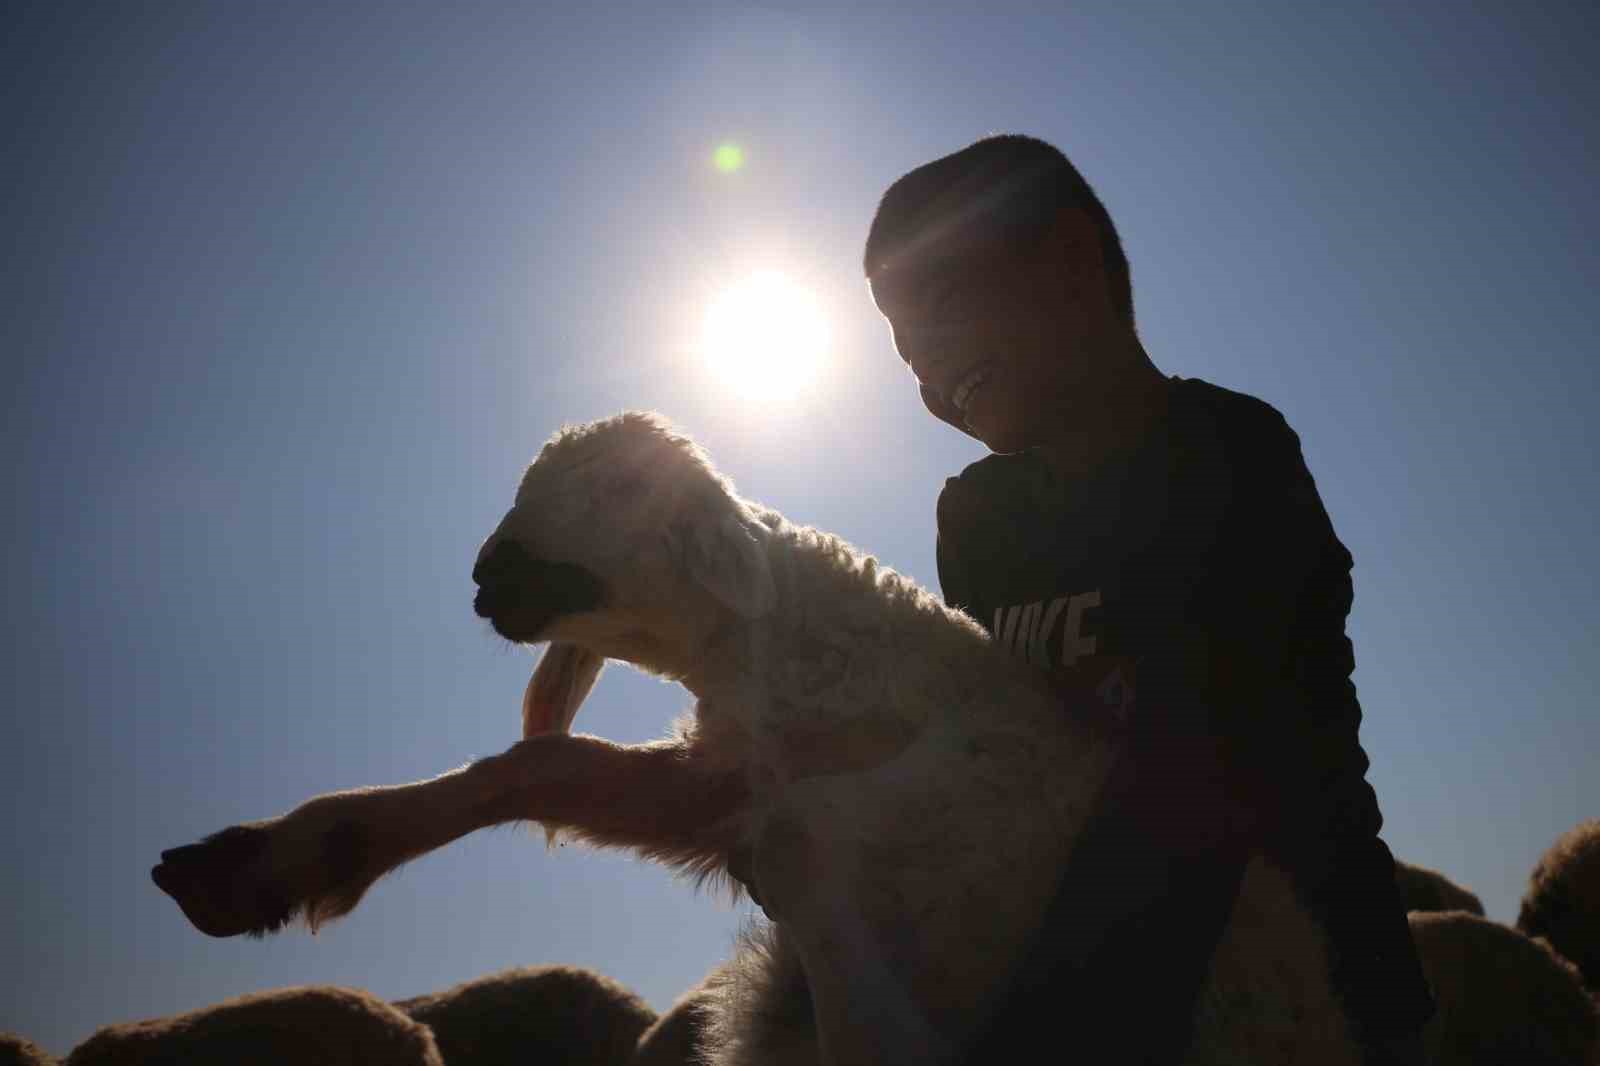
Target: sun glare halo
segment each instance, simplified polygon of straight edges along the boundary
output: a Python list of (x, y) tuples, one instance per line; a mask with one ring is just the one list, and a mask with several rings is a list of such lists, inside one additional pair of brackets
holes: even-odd
[(799, 397), (815, 380), (827, 355), (828, 335), (827, 322), (813, 294), (775, 272), (758, 273), (722, 292), (709, 307), (704, 320), (703, 355), (708, 372), (727, 390), (746, 400), (770, 401)]

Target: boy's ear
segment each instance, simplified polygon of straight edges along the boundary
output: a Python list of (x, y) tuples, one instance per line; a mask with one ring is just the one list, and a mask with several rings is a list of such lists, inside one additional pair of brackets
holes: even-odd
[(1051, 225), (1050, 240), (1062, 253), (1079, 258), (1090, 256), (1097, 262), (1100, 254), (1101, 235), (1099, 228), (1089, 213), (1079, 206), (1069, 204), (1058, 207)]
[(1104, 261), (1100, 231), (1096, 223), (1085, 210), (1072, 204), (1058, 208), (1039, 251), (1074, 287), (1081, 287), (1084, 283), (1104, 274)]
[(765, 545), (766, 528), (750, 516), (734, 511), (693, 521), (680, 528), (679, 558), (683, 559), (690, 576), (743, 618), (754, 619), (766, 614), (775, 606), (776, 592)]

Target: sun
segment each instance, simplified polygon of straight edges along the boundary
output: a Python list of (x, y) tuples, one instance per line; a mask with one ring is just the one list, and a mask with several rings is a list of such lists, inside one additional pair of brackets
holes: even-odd
[(721, 386), (743, 400), (769, 402), (799, 398), (813, 385), (826, 360), (829, 340), (826, 318), (813, 294), (780, 274), (763, 271), (723, 291), (706, 310), (702, 348), (706, 369)]

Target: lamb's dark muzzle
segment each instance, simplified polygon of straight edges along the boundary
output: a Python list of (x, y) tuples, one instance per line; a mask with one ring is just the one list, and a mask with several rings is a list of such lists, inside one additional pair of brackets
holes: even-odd
[(525, 576), (533, 560), (521, 546), (511, 540), (501, 539), (487, 556), (476, 562), (472, 572), (472, 580), (481, 587), (501, 584)]
[(502, 539), (473, 569), (472, 577), (480, 587), (474, 601), (475, 614), (489, 620), (497, 632), (511, 640), (528, 643), (540, 639), (541, 631), (558, 616), (597, 609), (606, 603), (604, 582), (580, 566), (534, 559), (517, 543)]

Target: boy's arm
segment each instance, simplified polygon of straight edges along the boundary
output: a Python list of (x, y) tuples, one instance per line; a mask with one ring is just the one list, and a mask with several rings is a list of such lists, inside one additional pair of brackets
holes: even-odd
[(1222, 740), (1229, 769), (1262, 820), (1259, 826), (1270, 847), (1292, 849), (1311, 832), (1320, 837), (1375, 836), (1382, 824), (1374, 792), (1364, 779), (1369, 763), (1357, 736), (1362, 713), (1350, 678), (1355, 660), (1344, 626), (1352, 601), (1351, 556), (1337, 538), (1301, 452), (1298, 437), (1275, 411), (1264, 423), (1236, 436), (1224, 450), (1228, 495), (1200, 588), (1177, 636), (1178, 660), (1170, 680), (1176, 691), (1149, 693), (1158, 706), (1198, 700), (1205, 728)]
[[(955, 507), (950, 501), (951, 487), (958, 479), (950, 478), (939, 496), (936, 509), (936, 563), (941, 593), (947, 606), (964, 611), (976, 617), (971, 586), (963, 561), (963, 556), (957, 544), (956, 523), (952, 517)], [(978, 617), (980, 624), (986, 620)]]
[(1232, 449), (1234, 492), (1218, 543), (1217, 565), (1208, 582), (1213, 589), (1238, 592), (1233, 608), (1208, 618), (1195, 637), (1206, 658), (1207, 707), (1223, 737), (1230, 774), (1242, 783), (1264, 851), (1291, 872), (1304, 899), (1318, 912), (1333, 938), (1335, 978), (1367, 1040), (1415, 1030), (1434, 1008), (1411, 941), (1389, 851), (1378, 836), (1383, 823), (1375, 791), (1365, 779), (1370, 763), (1359, 741), (1361, 710), (1351, 678), (1355, 659), (1344, 625), (1352, 602), (1351, 556), (1337, 538), (1301, 453), (1298, 438), (1276, 412), (1268, 425), (1249, 449)]

